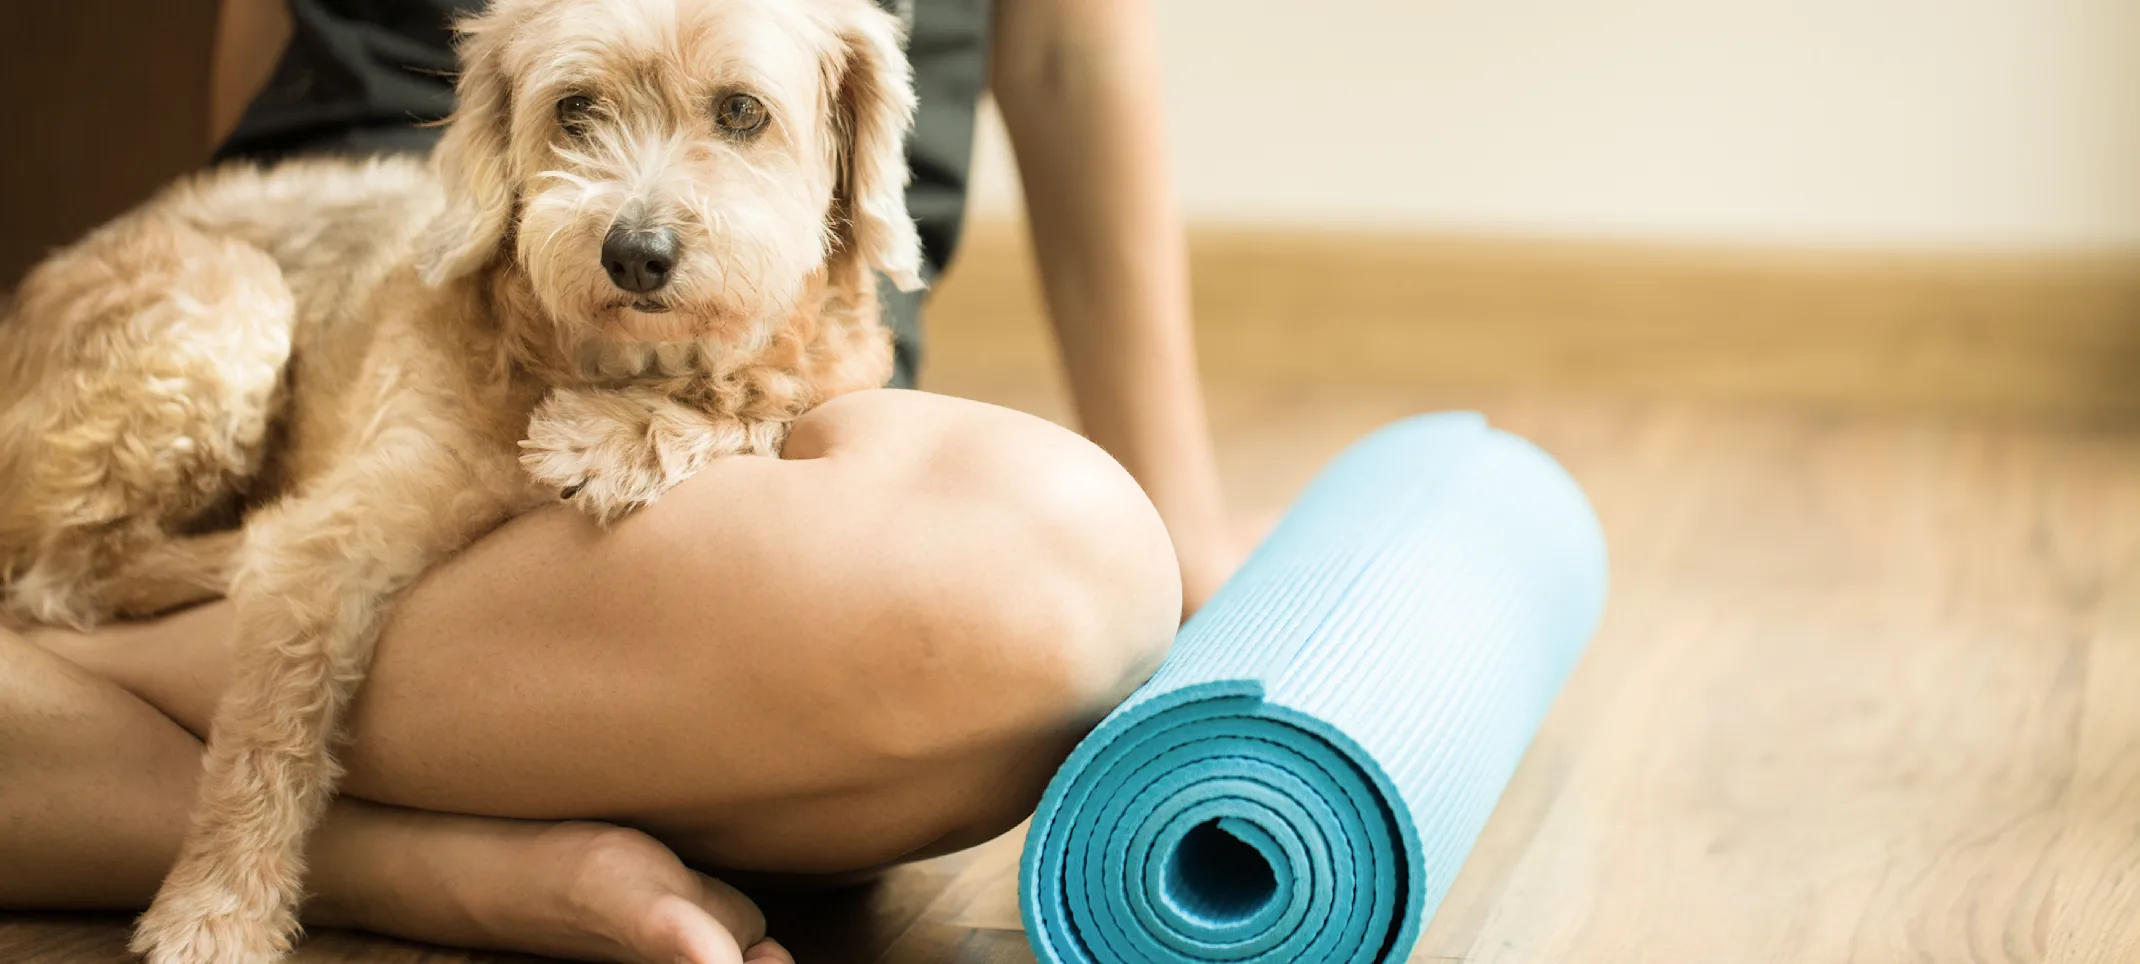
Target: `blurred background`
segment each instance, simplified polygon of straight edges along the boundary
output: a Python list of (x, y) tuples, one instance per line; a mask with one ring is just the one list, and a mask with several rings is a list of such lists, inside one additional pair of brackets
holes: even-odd
[[(2124, 0), (1436, 0), (1329, 0), (1157, 0), (1175, 186), (1188, 219), (1205, 368), (1211, 380), (1533, 386), (1998, 415), (2126, 419), (2139, 413), (2140, 318), (2140, 5)], [(271, 66), (271, 59), (214, 56), (288, 31), (269, 6), (202, 0), (91, 0), (70, 4), (0, 1), (0, 80), (12, 94), (9, 150), (0, 153), (0, 286), (36, 258), (199, 163)], [(977, 395), (1019, 389), (1027, 406), (1047, 405), (1053, 369), (1023, 238), (1018, 180), (1000, 123), (986, 111), (976, 147), (970, 233), (931, 311), (933, 386)]]
[[(1187, 216), (1199, 345), (1224, 481), (1247, 545), (1326, 458), (1372, 426), (1418, 410), (1471, 407), (1538, 441), (1568, 465), (1596, 501), (1613, 546), (1615, 592), (1606, 625), (1414, 960), (1992, 960), (2124, 962), (2139, 959), (2140, 667), (2140, 2), (2099, 0), (1157, 0), (1175, 186)], [(0, 0), (0, 78), (10, 118), (0, 156), (0, 287), (35, 258), (195, 165), (268, 64), (217, 64), (216, 45), (287, 27), (219, 16), (217, 0)], [(983, 119), (968, 234), (931, 304), (922, 386), (1069, 419), (1031, 264), (1013, 164), (999, 123)], [(825, 960), (1018, 960), (1014, 841), (912, 870), (846, 923), (816, 932)]]
[[(2122, 0), (1621, 0), (1239, 2), (1166, 0), (1158, 4), (1176, 185), (1191, 224), (1208, 360), (1223, 370), (1256, 364), (1249, 345), (1272, 344), (1278, 366), (1296, 371), (1303, 348), (1332, 365), (1469, 380), (1515, 379), (2013, 412), (2130, 413), (2140, 348), (2134, 252), (2140, 251), (2140, 5)], [(1020, 197), (1001, 125), (985, 123), (977, 145), (976, 236), (958, 281), (994, 286), (1012, 266)], [(1293, 326), (1315, 325), (1336, 343), (1303, 347)], [(955, 283), (943, 291), (961, 316), (968, 307)]]
[[(1222, 441), (1254, 436), (1285, 452), (1321, 452), (1384, 415), (1429, 404), (1482, 405), (1504, 397), (1675, 401), (1702, 407), (2106, 426), (2140, 418), (2140, 5), (2126, 0), (1329, 0), (1163, 0), (1157, 3), (1175, 186), (1188, 219), (1200, 351)], [(1015, 165), (999, 121), (983, 112), (968, 241), (935, 298), (929, 385), (1061, 415), (1066, 412), (1024, 240)], [(1265, 521), (1304, 477), (1222, 443), (1235, 500)]]
[[(1177, 185), (1195, 223), (1855, 246), (2094, 249), (2140, 246), (2140, 5), (2120, 0), (1431, 0), (1333, 0), (1312, 4), (1259, 0), (1163, 0), (1157, 3)], [(1018, 202), (1000, 136), (983, 137), (982, 213), (1014, 217)]]

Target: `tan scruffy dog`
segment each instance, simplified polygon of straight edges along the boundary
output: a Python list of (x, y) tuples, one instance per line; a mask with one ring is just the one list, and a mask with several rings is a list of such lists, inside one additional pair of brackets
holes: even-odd
[(84, 626), (108, 615), (152, 613), (229, 590), (237, 610), (237, 675), (215, 719), (190, 836), (134, 941), (155, 964), (249, 964), (279, 959), (294, 940), (305, 844), (340, 776), (330, 748), (392, 598), (429, 566), (514, 513), (563, 497), (604, 523), (657, 497), (715, 457), (776, 454), (792, 420), (826, 398), (886, 381), (891, 347), (877, 316), (872, 269), (907, 287), (918, 285), (919, 243), (903, 202), (903, 138), (914, 104), (897, 21), (867, 0), (499, 0), (463, 33), (459, 109), (428, 169), (408, 162), (313, 162), (216, 172), (185, 182), (43, 263), (26, 279), (0, 328), (0, 560), (7, 609), (27, 619)]

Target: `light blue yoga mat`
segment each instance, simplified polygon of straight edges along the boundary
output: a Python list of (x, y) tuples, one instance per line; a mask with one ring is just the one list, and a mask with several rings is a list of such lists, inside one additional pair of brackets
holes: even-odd
[(1442, 414), (1401, 421), (1356, 443), (1323, 472), (1242, 570), (1182, 631), (1163, 669), (1082, 742), (1055, 778), (1031, 823), (1021, 871), (1022, 916), (1036, 953), (1047, 964), (1128, 964), (1233, 961), (1279, 964), (1403, 961), (1445, 894), (1599, 619), (1606, 592), (1606, 554), (1598, 522), (1578, 486), (1549, 455), (1471, 414)]

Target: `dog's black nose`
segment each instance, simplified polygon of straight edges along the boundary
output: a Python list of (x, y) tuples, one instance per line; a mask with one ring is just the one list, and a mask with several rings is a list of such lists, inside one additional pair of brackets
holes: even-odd
[(651, 293), (665, 286), (675, 262), (676, 235), (668, 229), (627, 229), (620, 226), (612, 228), (606, 236), (601, 253), (604, 266), (609, 276), (617, 287), (629, 292), (641, 294)]

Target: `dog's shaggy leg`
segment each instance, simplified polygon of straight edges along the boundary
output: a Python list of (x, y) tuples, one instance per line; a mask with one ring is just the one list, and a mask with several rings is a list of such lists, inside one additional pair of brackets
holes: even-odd
[(556, 488), (564, 498), (603, 525), (655, 500), (714, 459), (738, 454), (777, 455), (790, 424), (784, 421), (754, 421), (708, 414), (651, 390), (560, 389), (552, 392), (533, 414), (521, 462), (537, 482)]
[(509, 458), (462, 454), (498, 451), (495, 443), (455, 437), (434, 422), (385, 428), (317, 487), (265, 511), (249, 526), (232, 593), (237, 609), (238, 649), (234, 679), (216, 713), (190, 832), (177, 862), (137, 929), (133, 946), (153, 964), (265, 964), (279, 959), (296, 937), (305, 840), (327, 805), (341, 773), (330, 751), (348, 704), (368, 668), (376, 636), (395, 595), (429, 566), (498, 521), (525, 485)]

